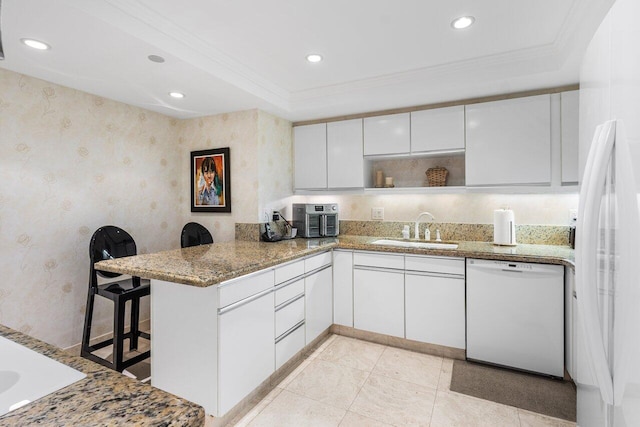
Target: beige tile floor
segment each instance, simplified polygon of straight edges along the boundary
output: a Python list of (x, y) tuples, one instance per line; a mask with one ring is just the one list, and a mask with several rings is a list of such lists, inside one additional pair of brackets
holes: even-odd
[(367, 426), (426, 426), (437, 427), (470, 426), (571, 427), (573, 423), (453, 392), (449, 389), (453, 363), (451, 359), (422, 354), (336, 335), (332, 335), (273, 390), (243, 417), (228, 424), (238, 427), (251, 426), (339, 426), (344, 427)]

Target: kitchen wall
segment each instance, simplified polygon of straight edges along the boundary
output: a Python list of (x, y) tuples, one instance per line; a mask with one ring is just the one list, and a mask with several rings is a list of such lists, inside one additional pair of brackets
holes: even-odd
[[(413, 221), (422, 210), (431, 211), (439, 221), (470, 223), (492, 223), (493, 209), (503, 206), (513, 207), (519, 224), (567, 224), (567, 209), (577, 207), (577, 195), (519, 195), (465, 194), (293, 196), (292, 132), (290, 122), (257, 110), (231, 113), (189, 120), (179, 120), (1, 69), (0, 71), (0, 323), (61, 347), (75, 346), (80, 340), (88, 286), (88, 245), (92, 232), (101, 225), (114, 224), (128, 230), (137, 242), (139, 254), (178, 248), (180, 229), (188, 221), (199, 221), (210, 229), (216, 241), (234, 240), (234, 223), (255, 223), (264, 221), (263, 211), (276, 209), (291, 218), (291, 202), (337, 202), (341, 205), (341, 219), (369, 220), (371, 207), (385, 207), (385, 221)], [(190, 213), (190, 151), (219, 147), (231, 147), (232, 212), (228, 214)], [(111, 324), (111, 303), (98, 299), (94, 334), (109, 332)], [(149, 317), (147, 304), (141, 318)]]
[[(264, 222), (263, 211), (275, 208), (292, 195), (292, 138), (291, 123), (287, 121), (258, 110), (252, 110), (181, 121), (180, 126), (179, 147), (180, 145), (182, 187), (185, 200), (180, 204), (184, 217), (189, 221), (199, 222), (209, 228), (216, 242), (234, 240), (235, 223), (251, 223)], [(190, 151), (229, 146), (231, 162), (231, 213), (191, 213), (189, 199)]]
[(340, 204), (340, 218), (347, 220), (371, 220), (371, 207), (383, 207), (385, 221), (414, 221), (420, 212), (427, 211), (431, 212), (439, 222), (478, 224), (493, 224), (493, 211), (502, 207), (508, 207), (514, 210), (516, 224), (557, 225), (568, 225), (569, 209), (578, 209), (578, 194), (490, 194), (470, 193), (468, 194), (406, 194), (313, 196), (295, 196), (293, 202), (321, 203), (336, 202)]
[[(62, 347), (78, 344), (81, 337), (88, 285), (88, 246), (91, 235), (100, 225), (115, 224), (127, 230), (136, 239), (139, 254), (178, 248), (181, 227), (188, 221), (199, 221), (210, 229), (216, 241), (233, 240), (235, 222), (258, 223), (264, 205), (292, 196), (291, 123), (257, 110), (226, 114), (183, 121), (0, 69), (0, 287), (0, 323)], [(232, 214), (190, 213), (190, 151), (219, 147), (231, 147)], [(111, 331), (112, 303), (98, 298), (94, 320), (94, 336)], [(148, 318), (148, 304), (144, 304), (141, 319)]]
[[(89, 264), (88, 248), (90, 236), (100, 225), (113, 224), (128, 230), (137, 242), (139, 252), (153, 252), (177, 245), (183, 221), (174, 208), (184, 198), (181, 184), (182, 165), (177, 144), (178, 122), (161, 115), (0, 69), (0, 323), (64, 348), (80, 341), (87, 293)], [(99, 334), (110, 330), (111, 302), (99, 301), (94, 331)]]

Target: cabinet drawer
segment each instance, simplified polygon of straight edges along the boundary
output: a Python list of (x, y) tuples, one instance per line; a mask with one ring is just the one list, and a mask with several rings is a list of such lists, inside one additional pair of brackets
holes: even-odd
[(302, 297), (281, 308), (275, 312), (275, 337), (277, 338), (300, 322), (305, 319), (305, 309), (304, 298)]
[(354, 252), (354, 266), (366, 266), (397, 269), (404, 270), (404, 255), (398, 255), (380, 254), (364, 252)]
[(296, 296), (304, 293), (304, 278), (299, 280), (291, 283), (281, 288), (276, 290), (275, 295), (275, 307), (287, 301)]
[(274, 286), (274, 275), (273, 270), (267, 270), (244, 277), (224, 282), (218, 286), (219, 296), (219, 305), (221, 308), (251, 296)]
[(414, 271), (429, 272), (446, 274), (465, 275), (465, 263), (464, 258), (431, 257), (423, 256), (413, 256), (407, 255), (405, 258), (405, 267), (407, 271)]
[(307, 258), (304, 260), (305, 264), (305, 272), (309, 272), (316, 269), (331, 263), (332, 261), (331, 252), (324, 252), (324, 253)]
[(276, 285), (284, 282), (300, 275), (304, 274), (305, 270), (305, 265), (304, 260), (301, 259), (276, 268), (275, 271), (275, 281)]
[(275, 344), (275, 356), (276, 370), (278, 369), (305, 346), (305, 328), (303, 323), (299, 327), (283, 338)]

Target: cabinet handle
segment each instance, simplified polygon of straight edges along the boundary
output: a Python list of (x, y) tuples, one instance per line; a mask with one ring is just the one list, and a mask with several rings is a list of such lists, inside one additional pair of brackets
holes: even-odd
[(406, 273), (408, 275), (420, 276), (424, 276), (440, 278), (463, 279), (465, 278), (464, 274), (448, 273), (427, 272), (421, 271), (411, 270), (407, 270)]
[(328, 264), (324, 266), (322, 266), (320, 267), (310, 271), (310, 272), (304, 274), (302, 277), (306, 278), (307, 277), (317, 273), (324, 270), (332, 267), (332, 264)]
[(303, 274), (276, 285), (275, 289), (276, 291), (286, 287), (295, 283), (305, 278), (305, 274)]
[(371, 267), (367, 266), (355, 265), (353, 270), (363, 270), (372, 271), (385, 272), (400, 273), (404, 273), (404, 269), (398, 269), (383, 267)]
[(276, 344), (294, 332), (305, 324), (305, 320), (302, 320), (277, 338), (276, 337), (275, 344)]
[(286, 301), (275, 307), (275, 312), (276, 312), (295, 302), (304, 297), (305, 294), (303, 293), (300, 294)]
[(266, 290), (244, 299), (226, 306), (218, 309), (218, 315), (221, 315), (240, 307), (260, 298), (266, 295), (275, 291), (274, 287)]

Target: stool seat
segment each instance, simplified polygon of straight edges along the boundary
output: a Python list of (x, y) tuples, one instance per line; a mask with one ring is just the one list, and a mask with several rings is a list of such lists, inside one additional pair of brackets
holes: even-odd
[[(138, 337), (150, 340), (150, 334), (139, 330), (140, 298), (150, 295), (150, 281), (136, 276), (120, 279), (121, 274), (95, 270), (95, 263), (104, 260), (136, 255), (136, 246), (134, 240), (126, 231), (114, 226), (105, 226), (98, 229), (93, 235), (90, 242), (90, 277), (81, 350), (81, 356), (117, 371), (121, 372), (128, 367), (150, 357), (150, 350), (124, 360), (124, 340), (129, 339), (129, 350), (136, 350), (138, 346)], [(114, 311), (113, 330), (113, 337), (91, 345), (91, 331), (94, 303), (96, 294), (113, 302)], [(93, 354), (95, 351), (113, 344), (113, 360), (106, 359)], [(130, 300), (130, 322), (129, 331), (125, 332), (125, 316), (126, 304)], [(104, 280), (100, 284), (99, 277)]]

